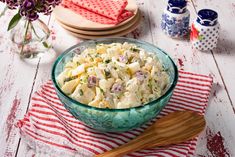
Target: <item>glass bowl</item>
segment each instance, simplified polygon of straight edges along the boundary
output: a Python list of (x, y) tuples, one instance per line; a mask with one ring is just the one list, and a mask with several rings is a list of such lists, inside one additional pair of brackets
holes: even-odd
[[(62, 54), (58, 58), (55, 62), (53, 66), (52, 73), (52, 80), (59, 98), (64, 105), (67, 110), (77, 119), (83, 122), (88, 126), (97, 130), (105, 132), (121, 132), (130, 130), (139, 127), (157, 116), (160, 112), (165, 106), (168, 102), (172, 94), (177, 82), (178, 78), (178, 72), (177, 68), (175, 64), (172, 60), (165, 52), (153, 45), (146, 42), (141, 41), (133, 39), (125, 38), (106, 38), (104, 39), (92, 40), (83, 42), (72, 47), (67, 50)], [(163, 66), (168, 73), (170, 77), (170, 82), (167, 92), (159, 98), (148, 103), (142, 106), (135, 107), (124, 109), (118, 109), (98, 108), (86, 105), (79, 102), (71, 98), (62, 91), (59, 86), (56, 79), (58, 75), (62, 72), (66, 63), (73, 58), (74, 55), (81, 52), (85, 49), (89, 47), (94, 47), (98, 44), (102, 43), (107, 44), (114, 43), (122, 43), (126, 42), (133, 43), (149, 52), (154, 52), (157, 56), (163, 65)]]

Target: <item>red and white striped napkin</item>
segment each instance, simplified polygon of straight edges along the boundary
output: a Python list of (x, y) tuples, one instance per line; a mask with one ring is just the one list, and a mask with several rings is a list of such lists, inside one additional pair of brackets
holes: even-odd
[(117, 24), (127, 19), (132, 16), (133, 16), (133, 12), (126, 10), (125, 9), (127, 5), (127, 0), (117, 0), (119, 1), (111, 0), (63, 0), (61, 4), (64, 7), (69, 9), (82, 16), (91, 21), (103, 24)]
[[(36, 154), (41, 153), (46, 154), (49, 156), (74, 156), (89, 157), (117, 147), (127, 142), (131, 139), (137, 136), (147, 128), (151, 123), (151, 122), (140, 128), (130, 131), (122, 133), (101, 133), (88, 127), (78, 120), (75, 119), (64, 107), (59, 100), (54, 89), (52, 82), (49, 81), (41, 87), (41, 89), (36, 92), (32, 98), (31, 107), (23, 119), (18, 122), (18, 126), (22, 136), (28, 144), (35, 152)], [(168, 114), (168, 113), (180, 110), (191, 110), (204, 115), (208, 101), (213, 80), (209, 76), (191, 73), (189, 72), (179, 71), (179, 79), (172, 98), (157, 118)], [(139, 156), (139, 157), (146, 156), (193, 156), (196, 146), (197, 138), (192, 140), (165, 148), (156, 148), (138, 151), (127, 155), (132, 157)]]

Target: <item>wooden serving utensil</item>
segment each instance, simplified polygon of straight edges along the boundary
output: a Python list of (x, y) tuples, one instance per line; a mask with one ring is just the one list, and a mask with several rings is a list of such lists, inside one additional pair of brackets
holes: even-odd
[(183, 142), (184, 142), (197, 136), (205, 127), (206, 122), (205, 121), (204, 116), (203, 116), (191, 111), (178, 111), (169, 114), (159, 119), (151, 126), (147, 129), (140, 135), (136, 137), (136, 138), (121, 146), (114, 149), (98, 155), (95, 157), (119, 157), (123, 156), (128, 153), (140, 150), (145, 149), (162, 146), (165, 146), (173, 144), (177, 144)]

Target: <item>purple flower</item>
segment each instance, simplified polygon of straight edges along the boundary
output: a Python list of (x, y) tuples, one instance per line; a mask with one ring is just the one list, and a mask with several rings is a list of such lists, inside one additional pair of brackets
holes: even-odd
[(9, 9), (16, 9), (18, 6), (19, 5), (18, 0), (0, 0), (2, 2), (7, 4), (5, 5), (7, 5)]
[(31, 21), (33, 21), (37, 19), (38, 19), (39, 15), (35, 12), (31, 11), (33, 12), (28, 12), (27, 18)]
[(46, 0), (46, 2), (54, 7), (55, 6), (60, 4), (61, 2), (61, 0)]
[(32, 0), (25, 0), (21, 6), (21, 8), (24, 8), (28, 10), (33, 10), (35, 6), (35, 2)]
[(96, 86), (98, 82), (97, 77), (95, 76), (89, 76), (88, 79), (88, 87), (91, 88)]
[(111, 89), (111, 92), (116, 93), (120, 93), (123, 89), (123, 88), (122, 84), (118, 83), (114, 83)]
[(38, 13), (42, 13), (45, 15), (49, 15), (52, 11), (52, 10), (55, 6), (60, 4), (61, 2), (61, 0), (0, 0), (0, 2), (6, 3), (9, 9), (14, 9), (19, 8), (20, 14), (22, 16), (27, 17), (25, 18), (31, 21), (38, 19), (39, 16)]

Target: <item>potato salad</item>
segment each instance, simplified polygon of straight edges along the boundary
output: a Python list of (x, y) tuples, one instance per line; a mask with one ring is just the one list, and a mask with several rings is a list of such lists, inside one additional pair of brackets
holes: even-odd
[(169, 82), (169, 76), (159, 60), (154, 53), (148, 52), (134, 44), (129, 43), (98, 44), (93, 48), (88, 48), (79, 54), (76, 54), (65, 66), (63, 72), (61, 72), (57, 78), (57, 81), (63, 92), (81, 103), (100, 108), (111, 108), (120, 109), (134, 107), (143, 105), (159, 97), (165, 93), (168, 88)]

